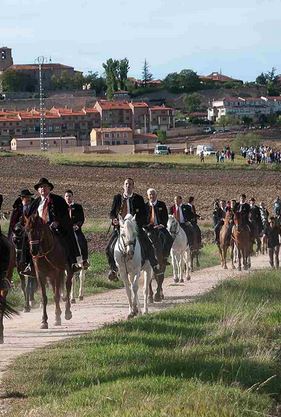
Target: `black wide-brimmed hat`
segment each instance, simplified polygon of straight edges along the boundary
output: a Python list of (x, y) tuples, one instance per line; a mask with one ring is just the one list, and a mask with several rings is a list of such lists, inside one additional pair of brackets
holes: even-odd
[(35, 195), (28, 190), (28, 189), (24, 189), (20, 191), (19, 197), (23, 197), (31, 196)]
[(36, 191), (37, 190), (38, 190), (39, 187), (43, 185), (48, 185), (51, 189), (51, 191), (54, 187), (53, 184), (48, 181), (48, 179), (47, 179), (43, 177), (44, 178), (41, 178), (37, 184), (36, 183), (34, 187)]

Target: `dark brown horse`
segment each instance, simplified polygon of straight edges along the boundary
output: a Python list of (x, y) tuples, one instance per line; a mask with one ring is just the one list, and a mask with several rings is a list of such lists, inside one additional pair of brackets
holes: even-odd
[(25, 302), (24, 307), (24, 312), (30, 312), (32, 303), (34, 303), (34, 296), (38, 286), (35, 274), (34, 272), (34, 277), (29, 276), (27, 277), (23, 274), (26, 264), (29, 260), (26, 251), (29, 251), (29, 247), (26, 234), (23, 226), (20, 222), (15, 225), (11, 233), (10, 239), (15, 248), (16, 255), (15, 264), (20, 280)]
[(241, 271), (241, 256), (243, 259), (243, 268), (246, 270), (251, 267), (251, 263), (250, 256), (251, 252), (252, 244), (251, 234), (249, 225), (246, 224), (240, 212), (236, 212), (234, 215), (234, 225), (232, 229), (232, 238), (234, 244), (231, 251), (231, 258), (233, 264), (233, 259), (234, 245), (236, 246), (238, 253), (238, 270)]
[(163, 286), (164, 277), (166, 268), (166, 264), (165, 260), (163, 256), (163, 249), (159, 237), (157, 230), (153, 229), (148, 229), (147, 234), (152, 243), (155, 253), (156, 258), (160, 267), (157, 275), (153, 274), (153, 278), (155, 278), (157, 285), (156, 291), (153, 298), (152, 282), (150, 280), (149, 289), (149, 295), (148, 300), (152, 303), (153, 301), (160, 302), (164, 299)]
[(65, 270), (66, 272), (66, 291), (65, 314), (65, 319), (69, 321), (72, 317), (70, 299), (71, 286), (73, 274), (68, 265), (66, 253), (59, 237), (52, 232), (47, 224), (43, 223), (37, 213), (25, 219), (25, 229), (27, 234), (37, 279), (38, 283), (41, 288), (42, 296), (43, 312), (41, 329), (48, 329), (47, 303), (46, 284), (48, 280), (52, 287), (54, 295), (55, 307), (55, 326), (61, 325), (61, 319), (60, 298), (61, 290), (64, 286), (65, 278)]
[(6, 300), (12, 278), (14, 265), (15, 261), (15, 251), (11, 243), (0, 231), (0, 272), (3, 284), (3, 289), (0, 285), (0, 344), (4, 344), (4, 330), (3, 317), (10, 317), (14, 314), (18, 314), (8, 303)]

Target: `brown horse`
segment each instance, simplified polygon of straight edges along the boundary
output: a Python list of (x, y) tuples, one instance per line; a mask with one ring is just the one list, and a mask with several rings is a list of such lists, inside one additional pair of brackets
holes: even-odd
[(37, 213), (25, 219), (25, 229), (27, 234), (37, 279), (38, 283), (41, 288), (42, 295), (43, 313), (41, 325), (41, 329), (48, 329), (47, 303), (46, 284), (48, 280), (52, 287), (54, 295), (55, 307), (55, 326), (61, 325), (61, 320), (60, 297), (61, 290), (64, 286), (65, 275), (65, 271), (67, 272), (66, 277), (66, 291), (65, 314), (65, 319), (69, 321), (72, 317), (70, 299), (71, 286), (73, 274), (68, 266), (67, 257), (63, 246), (58, 236), (53, 233), (47, 224), (43, 223)]
[[(3, 278), (5, 282), (4, 288), (0, 288), (0, 344), (4, 344), (4, 332), (3, 317), (10, 317), (14, 314), (18, 314), (9, 304), (6, 300), (9, 288), (12, 278), (15, 261), (15, 251), (10, 241), (0, 232), (0, 274), (2, 274), (1, 278)], [(7, 265), (7, 269), (3, 266), (3, 265)]]
[(228, 211), (225, 218), (223, 219), (224, 223), (221, 228), (219, 236), (219, 241), (218, 246), (221, 259), (221, 266), (225, 269), (227, 269), (227, 251), (232, 242), (231, 235), (229, 232), (229, 230), (231, 226), (231, 222), (232, 218)]
[(232, 265), (233, 263), (233, 259), (234, 245), (236, 246), (238, 253), (238, 270), (241, 271), (241, 256), (243, 259), (243, 268), (246, 270), (251, 267), (251, 262), (250, 257), (252, 246), (252, 242), (250, 230), (249, 225), (246, 225), (240, 212), (236, 212), (234, 215), (234, 225), (232, 229), (232, 239), (234, 244), (232, 248), (231, 253)]

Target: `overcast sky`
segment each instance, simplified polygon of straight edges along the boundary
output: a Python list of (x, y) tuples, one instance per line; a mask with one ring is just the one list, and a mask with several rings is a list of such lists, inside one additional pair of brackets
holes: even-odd
[(1, 0), (0, 46), (7, 46), (13, 48), (14, 63), (33, 63), (37, 56), (51, 57), (52, 61), (70, 65), (83, 72), (94, 71), (102, 72), (102, 63), (109, 58), (128, 58), (130, 62), (130, 75), (140, 77), (144, 59), (149, 62), (154, 78), (163, 77), (168, 73), (190, 67), (199, 74), (208, 74), (213, 71), (221, 71), (227, 75), (247, 81), (254, 80), (259, 73), (270, 70), (274, 65), (281, 74), (281, 0), (217, 0), (213, 3), (209, 0), (192, 1), (188, 0), (103, 0)]

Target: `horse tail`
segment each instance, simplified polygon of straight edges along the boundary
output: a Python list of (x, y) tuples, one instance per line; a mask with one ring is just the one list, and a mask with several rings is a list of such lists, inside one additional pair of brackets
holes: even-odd
[(15, 315), (19, 315), (19, 312), (13, 308), (11, 304), (7, 302), (5, 298), (0, 296), (0, 310), (2, 315), (7, 318), (11, 318)]

